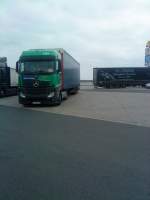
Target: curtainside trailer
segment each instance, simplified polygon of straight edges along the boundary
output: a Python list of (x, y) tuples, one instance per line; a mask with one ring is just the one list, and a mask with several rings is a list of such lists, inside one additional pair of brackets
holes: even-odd
[(65, 98), (69, 94), (77, 93), (80, 87), (80, 64), (69, 54), (63, 49), (59, 48), (60, 49), (36, 49), (24, 51), (21, 55), (18, 62), (16, 64), (16, 70), (19, 75), (19, 80), (18, 84), (19, 90), (18, 96), (20, 104), (26, 105), (30, 104), (34, 102), (39, 102), (43, 104), (49, 104), (60, 105), (65, 93)]
[(0, 60), (0, 97), (8, 96), (11, 95), (15, 95), (17, 94), (17, 90), (18, 76), (15, 69), (13, 68), (8, 67), (7, 62), (7, 58), (5, 57), (1, 57)]
[(115, 88), (121, 88), (129, 86), (137, 86), (137, 85), (145, 87), (144, 86), (148, 83), (150, 83), (150, 68), (146, 67), (127, 67), (129, 68), (123, 67), (119, 67), (121, 68), (93, 68), (93, 83), (95, 87)]

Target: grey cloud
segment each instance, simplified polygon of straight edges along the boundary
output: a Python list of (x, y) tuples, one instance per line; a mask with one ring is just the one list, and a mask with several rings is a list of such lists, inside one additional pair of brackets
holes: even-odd
[(22, 50), (30, 48), (39, 48), (62, 47), (68, 51), (81, 62), (81, 78), (86, 79), (92, 79), (92, 66), (100, 66), (104, 67), (119, 66), (144, 66), (144, 50), (146, 41), (149, 40), (150, 29), (149, 24), (150, 19), (149, 12), (150, 4), (149, 0), (133, 0), (132, 2), (128, 0), (109, 0), (105, 1), (99, 0), (94, 0), (89, 2), (84, 0), (74, 0), (70, 1), (66, 0), (61, 0), (57, 1), (51, 0), (6, 0), (0, 2), (0, 46), (1, 56), (8, 56), (8, 60), (10, 65), (14, 66)]

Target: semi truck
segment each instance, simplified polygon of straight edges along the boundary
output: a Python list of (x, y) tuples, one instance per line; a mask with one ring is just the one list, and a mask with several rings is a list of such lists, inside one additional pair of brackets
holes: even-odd
[(5, 57), (0, 57), (0, 97), (8, 96), (11, 95), (15, 95), (17, 94), (17, 90), (18, 76), (15, 69), (13, 68), (8, 67), (7, 62), (7, 58)]
[(146, 67), (122, 67), (118, 68), (116, 67), (114, 68), (93, 68), (93, 83), (95, 87), (115, 88), (121, 88), (131, 86), (143, 86), (143, 87), (148, 83), (150, 83), (150, 68)]
[(76, 94), (80, 87), (80, 64), (69, 54), (65, 50), (61, 48), (56, 49), (34, 49), (23, 51), (19, 59), (16, 64), (16, 70), (19, 74), (18, 83), (18, 99), (20, 104), (27, 105), (38, 102), (42, 104), (47, 104), (60, 105), (64, 97), (66, 98), (68, 94)]

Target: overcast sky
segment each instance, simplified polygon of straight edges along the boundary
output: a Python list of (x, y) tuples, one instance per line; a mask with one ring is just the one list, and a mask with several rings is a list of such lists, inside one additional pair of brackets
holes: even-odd
[(94, 0), (90, 1), (86, 0), (19, 0), (0, 0), (0, 56), (7, 56), (9, 65), (14, 67), (16, 61), (23, 50), (34, 48), (50, 48), (61, 47), (65, 49), (79, 61), (81, 65), (81, 79), (92, 79), (92, 67), (95, 66), (99, 67), (144, 66), (144, 50), (147, 40), (150, 40), (150, 0)]

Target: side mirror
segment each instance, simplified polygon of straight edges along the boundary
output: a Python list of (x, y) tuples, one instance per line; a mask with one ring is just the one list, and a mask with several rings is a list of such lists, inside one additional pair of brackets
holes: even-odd
[(18, 74), (19, 68), (19, 62), (17, 60), (16, 65), (16, 71)]

